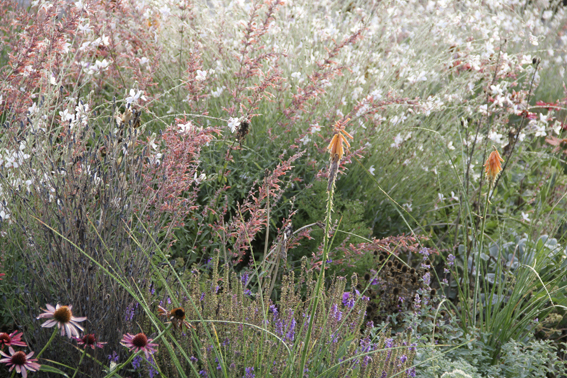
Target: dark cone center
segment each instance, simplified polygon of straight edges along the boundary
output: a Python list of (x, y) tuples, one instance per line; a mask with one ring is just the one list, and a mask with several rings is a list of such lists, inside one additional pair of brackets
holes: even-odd
[(141, 333), (138, 334), (133, 337), (132, 342), (132, 343), (135, 347), (142, 348), (146, 346), (147, 346), (148, 340), (145, 334)]
[(0, 345), (4, 344), (8, 344), (12, 341), (11, 340), (10, 336), (6, 333), (0, 333)]
[(27, 358), (25, 353), (21, 351), (17, 351), (11, 358), (11, 362), (15, 365), (23, 366), (27, 361)]
[(96, 339), (94, 335), (92, 334), (88, 334), (83, 337), (83, 342), (87, 345), (92, 345), (96, 344)]

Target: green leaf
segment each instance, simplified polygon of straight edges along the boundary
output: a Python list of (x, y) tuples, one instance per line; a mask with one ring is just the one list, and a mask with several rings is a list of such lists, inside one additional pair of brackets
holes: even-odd
[(40, 370), (41, 371), (52, 373), (54, 373), (65, 376), (65, 377), (69, 377), (67, 374), (60, 370), (54, 367), (47, 365), (41, 365)]

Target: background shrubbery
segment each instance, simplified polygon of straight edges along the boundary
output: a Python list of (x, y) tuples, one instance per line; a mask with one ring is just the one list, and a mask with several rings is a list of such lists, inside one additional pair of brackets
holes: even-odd
[[(5, 306), (0, 309), (1, 331), (22, 330), (31, 349), (40, 351), (50, 338), (34, 319), (46, 303), (73, 304), (74, 313), (88, 318), (86, 329), (109, 343), (91, 359), (81, 360), (81, 373), (99, 376), (112, 367), (107, 355), (123, 363), (129, 357), (118, 341), (122, 334), (144, 332), (161, 345), (150, 366), (135, 359), (127, 374), (177, 376), (282, 376), (287, 374), (373, 376), (402, 374), (424, 376), (484, 376), (561, 376), (565, 299), (566, 164), (565, 9), (561, 1), (493, 1), (319, 2), (60, 1), (39, 1), (25, 8), (7, 0), (0, 4), (0, 37), (0, 172), (1, 292)], [(341, 162), (333, 193), (328, 193), (329, 159), (325, 149), (340, 124), (355, 138)], [(158, 307), (182, 306), (197, 330), (173, 333), (156, 317)], [(70, 342), (57, 338), (43, 357), (55, 360), (66, 351), (62, 369), (72, 373), (81, 355)], [(484, 176), (484, 163), (494, 148), (502, 154), (504, 170), (492, 186)], [(326, 267), (323, 291), (318, 282), (322, 267)]]

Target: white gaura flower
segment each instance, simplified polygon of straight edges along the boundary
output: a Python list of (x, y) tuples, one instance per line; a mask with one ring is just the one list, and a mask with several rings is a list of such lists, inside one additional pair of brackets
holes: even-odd
[(125, 99), (125, 100), (127, 103), (128, 104), (134, 103), (138, 101), (138, 99), (146, 100), (146, 97), (144, 96), (142, 91), (140, 90), (137, 91), (133, 89), (130, 89), (129, 94), (130, 96)]
[(188, 133), (193, 129), (193, 126), (191, 121), (187, 122), (189, 123), (183, 124), (178, 124), (178, 131), (183, 134)]
[(205, 71), (197, 70), (196, 80), (198, 81), (202, 81), (206, 80), (207, 72), (208, 71)]
[(211, 91), (211, 95), (216, 98), (220, 97), (225, 87), (224, 86), (222, 87), (217, 87), (216, 91)]
[(543, 137), (547, 135), (545, 125), (536, 125), (535, 128), (535, 137)]
[(394, 138), (394, 143), (391, 144), (391, 147), (398, 148), (399, 148), (401, 144), (404, 140), (400, 133)]
[(373, 164), (368, 170), (370, 174), (374, 176), (375, 175), (374, 171), (375, 173), (375, 169)]
[(503, 138), (503, 135), (495, 131), (490, 131), (488, 135), (488, 138), (494, 142), (500, 144), (501, 144), (504, 142), (502, 138)]
[(521, 212), (522, 217), (522, 221), (526, 222), (530, 222), (529, 215), (527, 213)]
[(239, 118), (234, 118), (230, 117), (228, 122), (228, 126), (232, 133), (233, 133), (236, 131), (240, 124), (240, 122)]

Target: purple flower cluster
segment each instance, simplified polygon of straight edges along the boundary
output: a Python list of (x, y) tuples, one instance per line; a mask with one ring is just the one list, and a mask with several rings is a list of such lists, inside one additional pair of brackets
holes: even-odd
[[(331, 307), (331, 314), (330, 312), (332, 319), (334, 319), (337, 323), (340, 322), (342, 320), (343, 312), (339, 310), (338, 306), (337, 304), (333, 304)], [(344, 301), (343, 302), (344, 304)]]
[(447, 258), (447, 265), (449, 266), (453, 266), (455, 261), (455, 256), (451, 254), (449, 254)]
[(142, 358), (141, 356), (136, 356), (132, 361), (132, 366), (134, 369), (135, 370), (139, 369), (141, 367), (141, 363), (143, 359)]
[(246, 375), (242, 378), (255, 378), (255, 374), (253, 373), (254, 371), (254, 367), (249, 367), (245, 368), (245, 373)]
[(344, 306), (350, 309), (352, 309), (354, 306), (355, 302), (355, 298), (349, 292), (345, 292), (342, 297), (342, 302)]
[(117, 351), (113, 351), (112, 355), (108, 355), (108, 359), (112, 362), (118, 363), (119, 357), (117, 353), (115, 352)]
[(270, 305), (269, 309), (274, 315), (274, 317), (277, 317), (278, 313), (278, 310), (276, 305)]
[(414, 305), (415, 309), (420, 309), (421, 305), (421, 300), (419, 294), (416, 293), (415, 296), (414, 301)]
[(247, 282), (248, 284), (249, 279), (249, 275), (246, 271), (245, 273), (243, 273), (241, 277), (241, 281), (243, 286), (246, 286)]
[(431, 282), (430, 272), (426, 272), (423, 277), (423, 281), (425, 284), (425, 285), (429, 286)]
[(276, 333), (283, 337), (288, 341), (294, 342), (295, 336), (295, 331), (297, 323), (294, 316), (294, 311), (290, 309), (288, 312), (289, 319), (288, 321), (277, 314), (277, 309), (274, 315), (276, 329)]

